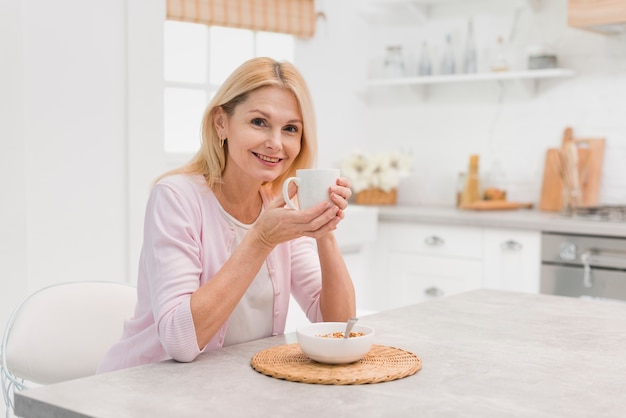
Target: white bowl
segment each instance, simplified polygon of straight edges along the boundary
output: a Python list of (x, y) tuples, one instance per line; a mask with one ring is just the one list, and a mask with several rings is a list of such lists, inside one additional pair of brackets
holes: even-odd
[(323, 336), (338, 332), (345, 332), (346, 322), (320, 322), (301, 327), (296, 330), (297, 340), (302, 351), (311, 359), (320, 363), (331, 364), (340, 364), (351, 363), (360, 360), (363, 356), (369, 352), (373, 343), (375, 333), (374, 329), (368, 326), (359, 324), (355, 324), (352, 330), (353, 333), (364, 333), (364, 335), (347, 338), (325, 337)]

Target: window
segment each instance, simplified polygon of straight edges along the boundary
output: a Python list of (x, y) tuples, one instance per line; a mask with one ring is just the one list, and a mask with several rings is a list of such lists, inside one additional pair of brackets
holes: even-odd
[(255, 31), (175, 21), (165, 21), (164, 39), (164, 151), (169, 154), (186, 154), (193, 153), (198, 149), (201, 138), (201, 121), (204, 110), (214, 93), (230, 73), (245, 60), (258, 56), (269, 56), (275, 59), (293, 62), (294, 50), (294, 36), (285, 34)]

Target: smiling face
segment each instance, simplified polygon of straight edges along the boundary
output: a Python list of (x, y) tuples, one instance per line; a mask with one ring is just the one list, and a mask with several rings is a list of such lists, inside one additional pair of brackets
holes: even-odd
[(228, 152), (226, 165), (223, 175), (224, 179), (235, 178), (239, 184), (246, 182), (260, 183), (272, 181), (286, 171), (300, 152), (303, 127), (302, 118), (296, 98), (290, 90), (271, 86), (258, 89), (249, 93), (247, 99), (236, 106), (232, 115), (227, 115), (223, 110), (219, 110), (215, 118), (215, 128), (221, 138), (227, 138), (227, 148)]

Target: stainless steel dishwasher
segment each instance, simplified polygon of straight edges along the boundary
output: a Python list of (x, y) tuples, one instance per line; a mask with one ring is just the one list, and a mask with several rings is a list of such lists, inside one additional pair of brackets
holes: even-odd
[(626, 301), (626, 238), (576, 235), (543, 232), (542, 237), (542, 259), (540, 289), (540, 293), (577, 297)]

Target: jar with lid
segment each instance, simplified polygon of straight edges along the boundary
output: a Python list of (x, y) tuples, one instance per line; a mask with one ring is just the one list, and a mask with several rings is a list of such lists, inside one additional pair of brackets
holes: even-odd
[(483, 200), (506, 200), (506, 175), (499, 160), (495, 159), (493, 162), (491, 168), (484, 177), (484, 181), (482, 182), (483, 190)]
[(508, 71), (508, 64), (506, 56), (505, 44), (502, 36), (499, 36), (494, 50), (493, 57), (491, 64), (491, 70), (495, 72), (502, 71)]
[(402, 46), (398, 45), (391, 45), (387, 47), (385, 62), (385, 72), (388, 77), (403, 77), (405, 74), (405, 66), (403, 54)]

